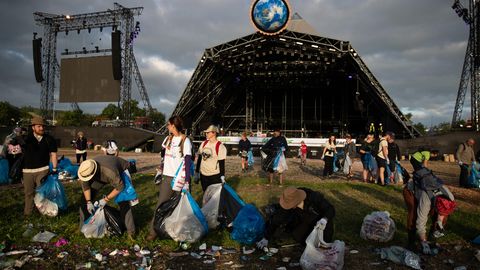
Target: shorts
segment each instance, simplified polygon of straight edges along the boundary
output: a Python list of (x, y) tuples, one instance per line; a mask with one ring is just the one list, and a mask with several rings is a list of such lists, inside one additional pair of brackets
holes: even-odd
[(387, 166), (387, 160), (385, 159), (379, 158), (381, 157), (376, 157), (376, 161), (377, 161), (378, 168), (382, 168), (380, 167), (386, 168)]
[(361, 155), (361, 160), (363, 167), (364, 170), (369, 170), (368, 166), (367, 165), (366, 155)]

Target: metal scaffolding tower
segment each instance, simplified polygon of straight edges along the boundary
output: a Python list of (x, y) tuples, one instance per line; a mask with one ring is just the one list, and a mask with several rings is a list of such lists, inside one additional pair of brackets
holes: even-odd
[(451, 125), (454, 127), (458, 126), (462, 116), (463, 107), (468, 86), (468, 82), (470, 82), (471, 100), (471, 116), (472, 126), (476, 131), (480, 131), (480, 38), (480, 18), (479, 14), (480, 10), (478, 0), (469, 0), (469, 7), (465, 8), (460, 2), (460, 0), (455, 0), (452, 7), (460, 18), (470, 27), (468, 43), (458, 91), (457, 98), (454, 111)]
[[(40, 12), (34, 12), (34, 19), (36, 24), (43, 27), (42, 52), (41, 59), (43, 76), (44, 80), (41, 83), (41, 105), (42, 115), (47, 119), (51, 119), (53, 110), (55, 86), (55, 77), (59, 72), (60, 67), (56, 58), (57, 33), (62, 32), (86, 30), (91, 31), (91, 29), (111, 27), (113, 30), (118, 29), (121, 33), (121, 55), (122, 67), (121, 92), (119, 104), (123, 111), (123, 120), (130, 120), (131, 112), (131, 88), (132, 72), (139, 87), (140, 95), (149, 113), (152, 109), (146, 90), (133, 54), (133, 41), (138, 34), (139, 30), (139, 23), (134, 24), (134, 17), (141, 14), (143, 7), (127, 8), (117, 3), (114, 3), (114, 9), (105, 11), (73, 15), (59, 15)], [(78, 104), (72, 104), (73, 109), (78, 108)]]

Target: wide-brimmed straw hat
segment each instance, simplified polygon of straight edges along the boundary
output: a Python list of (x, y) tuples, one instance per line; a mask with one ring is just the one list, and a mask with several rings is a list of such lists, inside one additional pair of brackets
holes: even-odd
[(204, 129), (204, 133), (212, 132), (219, 133), (219, 131), (218, 127), (217, 127), (214, 125), (210, 125), (205, 131)]
[(88, 181), (93, 178), (97, 170), (97, 163), (93, 159), (89, 159), (84, 161), (80, 164), (78, 171), (78, 176), (81, 181)]
[(38, 116), (34, 116), (31, 120), (31, 124), (32, 126), (35, 125), (45, 125), (44, 119), (43, 118)]
[(281, 207), (288, 210), (294, 208), (301, 202), (306, 199), (306, 192), (303, 190), (292, 187), (287, 187), (283, 192), (283, 193), (280, 198), (279, 202)]

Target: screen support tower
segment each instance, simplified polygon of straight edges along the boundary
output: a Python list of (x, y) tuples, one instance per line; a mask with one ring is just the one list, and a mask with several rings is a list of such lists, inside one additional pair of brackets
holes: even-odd
[(451, 125), (454, 127), (459, 126), (462, 116), (462, 112), (469, 81), (470, 82), (471, 100), (471, 116), (472, 126), (476, 131), (480, 131), (480, 20), (479, 14), (480, 10), (479, 6), (480, 2), (477, 0), (469, 0), (468, 8), (464, 7), (459, 0), (455, 0), (452, 7), (460, 18), (469, 26), (469, 38), (463, 67), (456, 102)]
[[(41, 94), (40, 107), (42, 112), (42, 116), (48, 119), (52, 119), (53, 114), (55, 85), (55, 77), (59, 72), (60, 67), (56, 57), (56, 53), (57, 33), (62, 32), (88, 30), (99, 28), (101, 29), (110, 27), (114, 30), (118, 29), (121, 33), (121, 54), (122, 72), (120, 100), (119, 104), (123, 110), (123, 119), (129, 121), (131, 116), (131, 93), (132, 75), (134, 75), (142, 99), (148, 112), (153, 111), (146, 90), (133, 54), (133, 41), (139, 30), (139, 24), (134, 24), (134, 17), (140, 15), (144, 7), (127, 8), (117, 3), (114, 3), (114, 9), (105, 11), (72, 15), (60, 15), (37, 12), (34, 13), (34, 19), (37, 25), (43, 27), (42, 52), (41, 57), (43, 81), (41, 83)], [(74, 104), (72, 108), (78, 108), (78, 104)]]

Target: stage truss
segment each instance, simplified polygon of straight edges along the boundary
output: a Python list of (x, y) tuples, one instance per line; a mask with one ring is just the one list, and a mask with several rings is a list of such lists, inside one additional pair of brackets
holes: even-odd
[[(57, 46), (57, 34), (61, 32), (88, 30), (90, 33), (91, 29), (111, 27), (112, 31), (116, 29), (120, 30), (121, 34), (121, 52), (122, 74), (119, 106), (123, 109), (123, 120), (130, 120), (131, 116), (131, 102), (132, 74), (136, 82), (143, 102), (148, 113), (152, 111), (152, 107), (144, 84), (133, 53), (133, 42), (139, 31), (139, 23), (134, 24), (134, 17), (140, 15), (144, 7), (127, 8), (117, 3), (114, 3), (114, 9), (110, 10), (90, 13), (71, 15), (60, 15), (37, 12), (34, 13), (34, 19), (37, 25), (43, 27), (42, 52), (41, 62), (42, 66), (43, 81), (41, 83), (41, 91), (40, 106), (43, 116), (47, 119), (52, 119), (54, 105), (55, 81), (55, 77), (59, 78), (60, 68), (56, 55)], [(79, 109), (78, 104), (72, 103), (72, 109)], [(92, 54), (97, 51), (90, 51)], [(88, 53), (86, 52), (75, 52), (78, 53)], [(33, 37), (36, 38), (35, 32)]]

